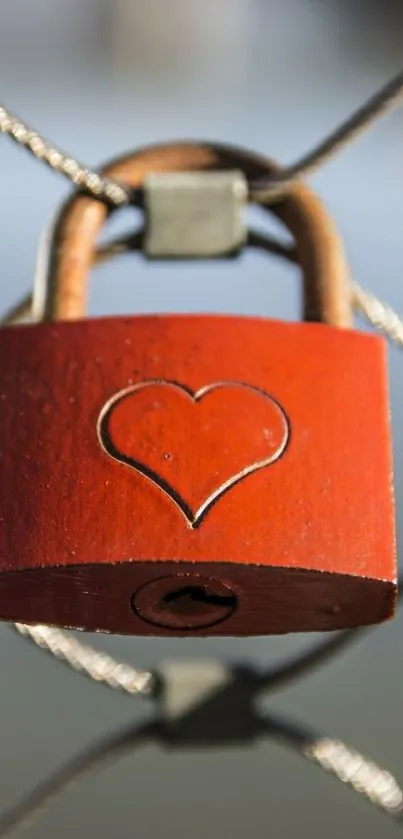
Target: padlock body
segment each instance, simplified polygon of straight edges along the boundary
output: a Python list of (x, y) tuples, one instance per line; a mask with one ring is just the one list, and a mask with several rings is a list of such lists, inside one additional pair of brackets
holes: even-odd
[(392, 615), (397, 590), (392, 469), (385, 344), (381, 337), (314, 324), (291, 323), (247, 317), (191, 315), (106, 318), (6, 328), (0, 334), (0, 618), (127, 634), (245, 635), (334, 629), (381, 621)]

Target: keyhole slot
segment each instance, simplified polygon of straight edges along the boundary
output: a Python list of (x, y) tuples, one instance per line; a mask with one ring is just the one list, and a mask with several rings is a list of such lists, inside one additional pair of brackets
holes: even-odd
[(210, 613), (212, 609), (223, 608), (234, 608), (236, 604), (236, 597), (231, 593), (227, 595), (222, 595), (215, 593), (200, 585), (186, 585), (165, 594), (162, 599), (162, 603), (177, 615), (200, 615)]
[(237, 596), (226, 583), (194, 573), (190, 574), (178, 574), (157, 578), (144, 584), (132, 597), (132, 606), (136, 615), (148, 622), (166, 629), (176, 631), (185, 630), (189, 631), (207, 628), (228, 619), (238, 607)]

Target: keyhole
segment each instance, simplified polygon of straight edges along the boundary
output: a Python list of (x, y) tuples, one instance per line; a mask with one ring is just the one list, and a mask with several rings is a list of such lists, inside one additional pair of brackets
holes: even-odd
[(219, 623), (228, 618), (233, 613), (237, 606), (237, 598), (228, 586), (220, 581), (202, 577), (195, 574), (179, 574), (173, 576), (157, 579), (145, 584), (142, 588), (135, 593), (132, 601), (133, 609), (138, 616), (150, 623), (173, 630), (185, 630), (199, 629)]
[(227, 595), (219, 594), (213, 592), (199, 585), (189, 585), (169, 592), (162, 599), (162, 604), (166, 604), (167, 608), (178, 615), (200, 615), (211, 614), (212, 609), (234, 607), (235, 605), (235, 596), (231, 593)]

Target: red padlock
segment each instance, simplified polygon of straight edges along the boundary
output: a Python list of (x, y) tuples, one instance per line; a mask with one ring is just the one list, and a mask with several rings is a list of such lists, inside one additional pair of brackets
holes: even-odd
[[(396, 592), (393, 494), (385, 345), (382, 338), (350, 330), (351, 311), (350, 292), (340, 242), (320, 202), (300, 183), (270, 209), (293, 233), (304, 278), (305, 315), (307, 323), (287, 323), (255, 317), (200, 315), (158, 315), (83, 319), (85, 294), (96, 238), (108, 213), (104, 205), (85, 196), (74, 197), (63, 209), (56, 228), (45, 323), (3, 329), (0, 335), (0, 619), (129, 634), (245, 635), (333, 629), (377, 622), (392, 616)], [(273, 171), (269, 161), (226, 147), (186, 144), (145, 149), (108, 167), (108, 175), (139, 187), (148, 171), (239, 169), (252, 179)]]

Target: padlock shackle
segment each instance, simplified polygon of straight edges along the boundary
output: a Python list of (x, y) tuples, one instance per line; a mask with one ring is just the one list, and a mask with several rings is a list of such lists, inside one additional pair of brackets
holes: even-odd
[[(351, 294), (348, 271), (341, 242), (332, 220), (316, 195), (301, 182), (297, 182), (288, 191), (286, 196), (264, 208), (282, 221), (295, 239), (297, 258), (303, 273), (304, 295), (304, 319), (340, 327), (350, 327), (352, 320)], [(81, 194), (74, 194), (61, 208), (53, 228), (45, 287), (34, 291), (34, 307), (36, 297), (36, 316), (43, 320), (75, 320), (85, 315), (89, 277), (98, 236), (111, 210), (102, 202)], [(152, 172), (226, 169), (242, 171), (248, 180), (269, 176), (279, 169), (276, 164), (265, 158), (243, 150), (224, 145), (204, 143), (177, 143), (147, 147), (113, 161), (102, 169), (103, 174), (135, 188), (140, 188), (146, 175)]]

